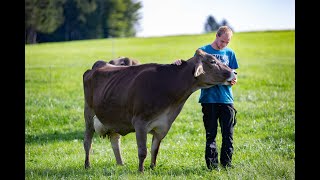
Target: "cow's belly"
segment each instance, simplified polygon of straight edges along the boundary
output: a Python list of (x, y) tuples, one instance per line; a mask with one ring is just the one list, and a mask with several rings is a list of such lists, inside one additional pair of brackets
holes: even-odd
[[(155, 133), (159, 135), (164, 137), (166, 135), (170, 128), (174, 120), (179, 113), (180, 112), (179, 108), (174, 107), (170, 107), (159, 113), (159, 115), (147, 120), (149, 122), (146, 127), (148, 133)], [(111, 133), (117, 133), (123, 135), (123, 136), (131, 132), (134, 132), (135, 130), (130, 120), (125, 120), (121, 122), (119, 120), (124, 118), (115, 118), (118, 121), (114, 121), (114, 117), (112, 118), (107, 121), (104, 118), (104, 123), (101, 123), (101, 122), (95, 115), (93, 119), (94, 121), (94, 128), (96, 133), (101, 136), (109, 135)]]
[(131, 132), (134, 132), (134, 128), (131, 122), (131, 116), (126, 110), (129, 108), (125, 108), (121, 107), (117, 104), (108, 102), (109, 103), (103, 106), (103, 103), (99, 103), (98, 105), (94, 107), (94, 109), (96, 116), (93, 120), (94, 120), (94, 128), (97, 133), (102, 136), (108, 135), (111, 133), (117, 133), (123, 135), (125, 135)]
[(159, 115), (153, 118), (147, 126), (147, 132), (151, 132), (152, 131), (163, 137), (166, 135), (170, 128), (174, 120), (178, 114), (180, 112), (177, 112), (176, 108), (172, 108), (169, 108), (164, 111)]

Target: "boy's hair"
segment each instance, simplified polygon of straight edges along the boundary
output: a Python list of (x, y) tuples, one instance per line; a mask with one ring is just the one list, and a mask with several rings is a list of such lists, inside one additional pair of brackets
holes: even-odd
[(233, 35), (233, 31), (231, 30), (232, 29), (227, 26), (220, 26), (218, 30), (217, 31), (217, 35), (220, 37), (222, 34), (227, 33), (231, 33), (229, 34)]

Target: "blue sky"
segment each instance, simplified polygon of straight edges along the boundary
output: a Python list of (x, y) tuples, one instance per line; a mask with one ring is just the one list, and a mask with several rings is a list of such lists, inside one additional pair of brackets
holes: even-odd
[(139, 11), (141, 16), (140, 25), (137, 33), (137, 37), (165, 36), (170, 35), (196, 34), (200, 34), (204, 32), (204, 25), (208, 16), (212, 15), (219, 24), (224, 18), (228, 22), (235, 32), (269, 30), (295, 29), (295, 0), (137, 0), (141, 2), (143, 7)]

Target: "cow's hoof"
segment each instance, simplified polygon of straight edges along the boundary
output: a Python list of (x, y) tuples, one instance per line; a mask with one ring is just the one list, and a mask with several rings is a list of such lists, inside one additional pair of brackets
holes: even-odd
[(143, 175), (144, 172), (144, 168), (139, 168), (138, 172), (139, 171), (140, 174), (141, 172)]
[(156, 165), (155, 164), (151, 164), (150, 167), (153, 171)]

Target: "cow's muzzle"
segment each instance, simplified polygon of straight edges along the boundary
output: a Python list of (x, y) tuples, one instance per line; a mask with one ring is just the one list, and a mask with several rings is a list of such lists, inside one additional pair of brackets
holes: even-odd
[(231, 85), (231, 81), (236, 78), (237, 78), (237, 73), (234, 69), (232, 74), (231, 72), (231, 76), (227, 79), (225, 83), (222, 84), (226, 85)]

